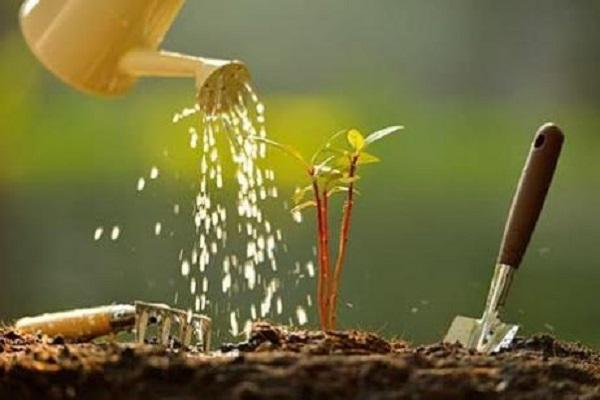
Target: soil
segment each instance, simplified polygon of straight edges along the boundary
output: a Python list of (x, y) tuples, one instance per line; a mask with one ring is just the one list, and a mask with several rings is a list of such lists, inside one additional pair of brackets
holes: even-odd
[(219, 354), (203, 355), (194, 351), (169, 351), (159, 346), (112, 343), (65, 343), (63, 339), (21, 335), (9, 329), (0, 330), (0, 399), (193, 399), (329, 399), (512, 399), (600, 399), (600, 354), (576, 344), (562, 342), (549, 336), (539, 336), (517, 339), (511, 348), (495, 355), (485, 355), (466, 350), (459, 345), (441, 344), (414, 347), (402, 341), (387, 341), (373, 334), (355, 331), (335, 332), (290, 331), (261, 322), (256, 324), (247, 342), (223, 346)]

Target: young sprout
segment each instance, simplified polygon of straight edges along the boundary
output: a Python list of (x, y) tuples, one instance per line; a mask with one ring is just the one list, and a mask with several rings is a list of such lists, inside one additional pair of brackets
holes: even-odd
[[(354, 197), (357, 192), (355, 187), (359, 177), (357, 173), (359, 166), (379, 162), (378, 158), (366, 151), (370, 145), (389, 135), (402, 130), (403, 126), (392, 126), (372, 133), (365, 137), (356, 129), (344, 130), (332, 135), (322, 147), (318, 149), (308, 162), (294, 147), (275, 142), (265, 138), (255, 137), (256, 140), (262, 141), (283, 151), (301, 163), (309, 176), (310, 184), (295, 191), (293, 198), (295, 206), (291, 211), (296, 213), (312, 207), (316, 208), (317, 230), (317, 252), (319, 271), (317, 282), (317, 300), (321, 329), (326, 330), (335, 330), (339, 288), (347, 251)], [(336, 258), (332, 268), (329, 241), (330, 237), (329, 220), (329, 200), (331, 196), (340, 192), (345, 195), (340, 225)], [(341, 146), (335, 144), (342, 140)]]

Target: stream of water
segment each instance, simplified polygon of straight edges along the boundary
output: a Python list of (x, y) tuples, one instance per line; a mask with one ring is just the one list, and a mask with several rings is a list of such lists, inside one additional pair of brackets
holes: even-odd
[[(228, 109), (215, 114), (205, 113), (197, 106), (174, 115), (173, 122), (178, 123), (198, 113), (201, 121), (199, 128), (193, 125), (189, 127), (189, 145), (197, 154), (199, 162), (198, 183), (193, 219), (196, 235), (193, 246), (179, 252), (180, 274), (189, 282), (189, 292), (193, 299), (192, 309), (196, 312), (205, 313), (218, 321), (227, 321), (227, 331), (234, 337), (249, 329), (251, 321), (268, 318), (293, 325), (305, 325), (308, 321), (306, 307), (313, 303), (307, 294), (306, 304), (288, 305), (288, 321), (282, 321), (286, 304), (282, 292), (285, 276), (290, 273), (302, 274), (298, 262), (293, 269), (281, 264), (282, 255), (288, 251), (283, 231), (269, 215), (270, 202), (281, 205), (275, 171), (269, 166), (267, 145), (256, 138), (267, 138), (265, 107), (250, 85), (246, 85), (237, 102)], [(227, 162), (233, 163), (233, 176), (224, 176)], [(222, 336), (225, 323), (216, 324), (216, 337)], [(314, 265), (309, 261), (306, 265), (308, 276), (314, 276)], [(236, 193), (234, 201), (226, 201), (233, 185)]]

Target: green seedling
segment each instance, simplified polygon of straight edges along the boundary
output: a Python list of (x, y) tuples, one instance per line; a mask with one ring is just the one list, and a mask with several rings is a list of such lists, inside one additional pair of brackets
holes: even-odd
[[(316, 208), (318, 262), (319, 268), (317, 294), (320, 325), (323, 330), (335, 330), (337, 305), (341, 277), (346, 257), (350, 231), (351, 219), (355, 196), (357, 192), (356, 186), (359, 179), (358, 170), (360, 166), (380, 162), (379, 158), (367, 152), (372, 144), (387, 136), (402, 130), (402, 126), (392, 126), (364, 136), (356, 129), (343, 130), (331, 136), (327, 142), (314, 153), (310, 160), (306, 160), (295, 148), (263, 138), (254, 138), (282, 150), (300, 163), (307, 172), (310, 182), (306, 187), (296, 189), (293, 198), (295, 206), (291, 211), (295, 213), (312, 208)], [(332, 268), (330, 246), (329, 206), (331, 197), (336, 194), (342, 194), (346, 197), (343, 205), (339, 233), (336, 258)]]

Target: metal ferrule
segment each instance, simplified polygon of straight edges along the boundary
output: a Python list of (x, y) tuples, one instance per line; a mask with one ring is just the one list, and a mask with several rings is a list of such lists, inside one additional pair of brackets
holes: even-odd
[(487, 299), (484, 313), (482, 319), (487, 321), (490, 317), (497, 319), (504, 306), (511, 286), (516, 269), (511, 266), (503, 264), (497, 264), (495, 268)]
[(113, 305), (109, 307), (110, 318), (109, 318), (111, 327), (116, 331), (127, 330), (133, 328), (135, 324), (136, 312), (134, 305)]

